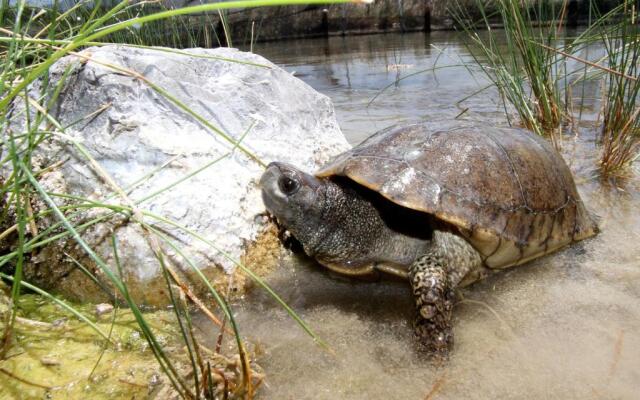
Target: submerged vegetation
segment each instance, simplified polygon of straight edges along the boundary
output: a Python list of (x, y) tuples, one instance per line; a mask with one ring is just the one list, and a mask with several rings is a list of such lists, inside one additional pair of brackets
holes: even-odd
[[(3, 384), (0, 390), (4, 398), (42, 398), (45, 392), (53, 398), (80, 398), (129, 399), (133, 396), (142, 398), (151, 397), (164, 398), (175, 397), (178, 393), (166, 381), (159, 364), (155, 360), (131, 310), (115, 308), (104, 304), (96, 306), (86, 305), (74, 305), (75, 309), (91, 319), (91, 325), (69, 317), (56, 303), (41, 296), (23, 294), (18, 301), (19, 310), (13, 329), (16, 342), (7, 352), (0, 368)], [(175, 366), (177, 374), (186, 382), (193, 370), (174, 312), (161, 310), (145, 314), (145, 322), (156, 334), (156, 338)], [(205, 375), (205, 379), (214, 379), (199, 384), (209, 390), (202, 397), (215, 398), (214, 393), (237, 393), (237, 385), (241, 383), (243, 373), (238, 356), (227, 357), (200, 344), (199, 349), (200, 362), (214, 373)], [(256, 365), (251, 364), (253, 385), (258, 386), (263, 378)], [(106, 337), (101, 337), (94, 328), (103, 333)], [(7, 311), (0, 306), (0, 315)], [(1, 320), (0, 327), (5, 328)]]

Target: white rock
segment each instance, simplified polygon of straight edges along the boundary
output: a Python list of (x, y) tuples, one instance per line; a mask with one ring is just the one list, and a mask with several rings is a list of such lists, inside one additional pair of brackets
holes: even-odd
[[(174, 183), (211, 161), (224, 156), (220, 161), (167, 191), (139, 204), (140, 208), (172, 220), (209, 239), (235, 259), (239, 259), (261, 229), (262, 219), (255, 217), (264, 210), (257, 184), (263, 167), (152, 88), (147, 82), (112, 68), (108, 65), (135, 71), (182, 102), (191, 110), (235, 140), (246, 134), (241, 144), (265, 163), (276, 160), (289, 162), (310, 171), (349, 147), (338, 126), (331, 101), (304, 83), (260, 56), (228, 48), (185, 50), (189, 55), (166, 51), (115, 46), (93, 47), (82, 52), (91, 62), (70, 55), (55, 64), (49, 73), (55, 85), (69, 64), (73, 65), (73, 71), (54, 111), (63, 126), (82, 120), (66, 129), (65, 133), (81, 142), (121, 188), (125, 188), (166, 163), (170, 163), (128, 194), (131, 199), (139, 200)], [(64, 190), (75, 195), (102, 199), (113, 191), (94, 171), (75, 148), (58, 140), (49, 140), (42, 144), (37, 153), (43, 157), (42, 167), (63, 159), (70, 159), (53, 173), (44, 176), (40, 181), (50, 190)], [(115, 228), (120, 250), (120, 258), (129, 280), (143, 283), (159, 277), (159, 265), (138, 225), (131, 222)], [(230, 272), (235, 265), (217, 251), (184, 231), (161, 223), (162, 229), (203, 268), (218, 266)], [(99, 254), (114, 266), (109, 236), (111, 224), (91, 228), (84, 236)], [(222, 57), (261, 65), (250, 65), (210, 58)], [(81, 120), (109, 104), (108, 108), (91, 118)], [(123, 203), (115, 196), (108, 201)], [(148, 223), (158, 224), (153, 218), (147, 218)]]

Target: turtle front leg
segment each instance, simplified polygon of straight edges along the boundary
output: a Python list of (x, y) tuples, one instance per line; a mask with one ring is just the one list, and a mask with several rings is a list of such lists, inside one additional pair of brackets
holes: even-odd
[(447, 272), (442, 259), (434, 253), (427, 253), (416, 260), (410, 267), (410, 278), (416, 305), (416, 315), (414, 323), (415, 333), (423, 350), (431, 357), (437, 360), (446, 360), (450, 349), (453, 344), (453, 336), (451, 322), (451, 316), (454, 292), (449, 283)]
[(486, 269), (483, 265), (480, 255), (464, 238), (453, 232), (446, 230), (434, 230), (432, 243), (429, 250), (412, 264), (409, 271), (410, 279), (416, 303), (417, 315), (415, 321), (415, 332), (421, 344), (426, 352), (435, 359), (447, 359), (449, 351), (453, 344), (453, 336), (451, 322), (451, 316), (453, 305), (454, 291), (460, 284), (464, 284), (465, 279), (472, 281), (479, 279), (486, 274)]

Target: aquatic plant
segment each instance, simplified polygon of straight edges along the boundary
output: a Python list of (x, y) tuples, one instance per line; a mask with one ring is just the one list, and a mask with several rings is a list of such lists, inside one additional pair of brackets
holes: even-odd
[[(559, 8), (552, 2), (523, 2), (516, 0), (499, 0), (491, 4), (496, 10), (488, 10), (485, 2), (477, 1), (476, 4), (481, 16), (479, 20), (474, 19), (466, 8), (455, 1), (450, 10), (455, 17), (459, 28), (466, 32), (472, 44), (480, 50), (480, 54), (473, 49), (469, 49), (477, 64), (498, 89), (504, 101), (512, 105), (517, 113), (521, 124), (541, 135), (551, 135), (559, 126), (563, 117), (563, 106), (560, 92), (554, 72), (559, 68), (562, 57), (551, 49), (557, 43), (559, 28), (563, 23), (565, 4)], [(487, 35), (478, 35), (478, 28), (486, 29)], [(499, 23), (503, 29), (494, 29), (494, 23)]]
[(602, 113), (603, 119), (600, 131), (599, 140), (602, 147), (600, 161), (601, 172), (604, 177), (622, 173), (627, 166), (637, 159), (640, 154), (640, 106), (637, 101), (640, 90), (640, 29), (637, 23), (637, 12), (634, 1), (625, 0), (622, 5), (606, 15), (602, 18), (617, 20), (610, 28), (601, 32), (602, 42), (606, 51), (606, 60), (608, 68), (617, 73), (608, 73), (606, 77), (606, 84), (603, 96)]
[[(469, 48), (475, 63), (499, 90), (505, 104), (505, 112), (509, 115), (506, 104), (513, 106), (522, 125), (542, 135), (550, 135), (553, 140), (562, 123), (569, 122), (573, 125), (582, 115), (582, 103), (577, 116), (573, 111), (572, 87), (587, 80), (603, 80), (602, 117), (599, 139), (601, 150), (599, 165), (603, 178), (621, 173), (640, 155), (640, 110), (636, 102), (640, 86), (640, 43), (635, 1), (625, 0), (602, 16), (595, 1), (590, 1), (589, 26), (574, 38), (567, 40), (559, 36), (566, 14), (567, 1), (559, 8), (554, 8), (553, 4), (541, 1), (522, 2), (514, 0), (499, 0), (492, 4), (496, 12), (488, 12), (482, 2), (477, 3), (482, 17), (475, 21), (459, 3), (453, 9), (458, 24), (467, 34), (472, 44), (481, 50), (479, 55)], [(575, 56), (579, 51), (593, 45), (602, 46), (606, 55), (598, 60), (588, 60)], [(578, 61), (584, 67), (571, 71), (567, 70), (567, 59)], [(492, 29), (494, 22), (500, 24), (505, 30)], [(487, 34), (480, 35), (477, 28), (486, 28)]]
[[(600, 148), (600, 156), (598, 162), (600, 173), (603, 178), (626, 174), (628, 166), (637, 159), (640, 153), (640, 108), (637, 104), (637, 99), (640, 88), (640, 72), (639, 68), (640, 54), (640, 32), (637, 25), (637, 10), (633, 1), (625, 0), (602, 15), (597, 8), (595, 2), (590, 2), (591, 14), (594, 18), (590, 25), (562, 49), (548, 47), (565, 57), (577, 61), (584, 66), (581, 70), (567, 72), (558, 78), (564, 81), (569, 92), (574, 85), (589, 81), (597, 82), (601, 88), (600, 109), (596, 123), (599, 133), (597, 137)], [(594, 60), (583, 58), (576, 55), (579, 51), (588, 49), (590, 46), (604, 51)], [(572, 118), (582, 118), (582, 104), (580, 104), (580, 113)]]

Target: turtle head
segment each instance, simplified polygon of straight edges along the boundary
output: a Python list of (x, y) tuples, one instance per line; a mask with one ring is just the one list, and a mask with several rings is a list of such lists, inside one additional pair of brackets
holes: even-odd
[(268, 211), (278, 219), (279, 223), (286, 227), (303, 245), (308, 245), (318, 227), (325, 204), (324, 189), (326, 182), (285, 163), (272, 162), (268, 166), (261, 178), (260, 183), (263, 201)]
[(368, 189), (360, 188), (353, 182), (336, 177), (330, 178), (319, 178), (303, 172), (287, 163), (270, 163), (260, 180), (263, 201), (268, 211), (278, 219), (279, 224), (285, 227), (302, 245), (306, 253), (327, 267), (341, 273), (352, 275), (362, 275), (370, 272), (370, 267), (374, 262), (383, 261), (396, 265), (404, 265), (412, 263), (416, 252), (424, 247), (425, 240), (408, 236), (404, 233), (387, 227), (387, 222), (403, 225), (416, 219), (415, 212), (408, 217), (403, 217), (402, 208), (374, 200), (378, 194), (367, 192)]

